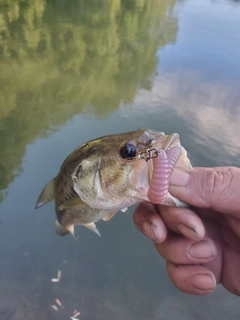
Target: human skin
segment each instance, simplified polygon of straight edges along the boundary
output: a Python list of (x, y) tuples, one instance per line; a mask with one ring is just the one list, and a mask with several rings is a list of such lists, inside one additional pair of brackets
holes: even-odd
[(190, 208), (181, 208), (147, 203), (141, 203), (137, 208), (134, 214), (134, 221), (137, 228), (153, 241), (158, 252), (166, 261), (167, 271), (172, 282), (181, 291), (192, 294), (201, 295), (211, 293), (216, 288), (216, 284), (221, 283), (228, 291), (240, 296), (240, 169), (235, 167), (217, 167), (215, 168), (195, 168), (190, 171), (185, 171), (175, 168), (171, 177), (169, 191), (172, 195), (189, 204)]

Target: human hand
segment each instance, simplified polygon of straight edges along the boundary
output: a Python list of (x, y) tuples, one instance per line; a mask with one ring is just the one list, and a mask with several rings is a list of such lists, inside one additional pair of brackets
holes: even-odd
[(167, 269), (171, 280), (177, 288), (186, 293), (201, 295), (211, 293), (215, 288), (217, 283), (221, 283), (228, 291), (240, 296), (240, 169), (233, 167), (218, 167), (216, 168), (195, 168), (191, 171), (186, 172), (176, 168), (171, 176), (169, 191), (175, 197), (191, 205), (191, 208), (182, 208), (159, 205), (154, 205), (150, 203), (141, 203), (137, 208), (134, 214), (134, 221), (138, 229), (153, 241), (159, 254), (166, 260)]

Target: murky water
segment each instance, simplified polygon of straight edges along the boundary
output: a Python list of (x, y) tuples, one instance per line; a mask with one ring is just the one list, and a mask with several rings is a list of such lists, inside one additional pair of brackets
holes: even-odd
[[(239, 166), (240, 106), (240, 1), (152, 0), (102, 0), (57, 1), (1, 0), (0, 5), (0, 181), (1, 196), (0, 211), (0, 320), (69, 319), (75, 309), (81, 312), (79, 319), (117, 319), (145, 320), (150, 319), (239, 319), (240, 312), (239, 299), (219, 286), (215, 293), (205, 297), (190, 296), (179, 292), (169, 281), (163, 260), (157, 254), (152, 244), (135, 229), (132, 220), (132, 210), (117, 215), (110, 222), (98, 222), (101, 238), (82, 227), (77, 228), (79, 242), (68, 236), (61, 238), (54, 233), (54, 204), (49, 204), (38, 210), (34, 210), (35, 203), (41, 189), (57, 172), (64, 159), (75, 147), (88, 140), (102, 135), (145, 127), (168, 132), (178, 132), (194, 164), (199, 166), (234, 165)], [(50, 279), (56, 277), (58, 269), (62, 271), (62, 277), (59, 283), (52, 283)], [(58, 307), (58, 311), (51, 309), (56, 299), (60, 299), (65, 308)]]

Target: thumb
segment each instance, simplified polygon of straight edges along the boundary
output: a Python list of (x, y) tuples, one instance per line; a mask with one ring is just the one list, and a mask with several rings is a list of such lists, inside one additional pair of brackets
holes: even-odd
[(169, 191), (172, 195), (189, 204), (201, 208), (210, 208), (220, 212), (233, 214), (239, 216), (240, 208), (240, 169), (235, 167), (216, 167), (214, 168), (195, 168), (190, 171), (185, 171), (175, 168), (171, 177)]

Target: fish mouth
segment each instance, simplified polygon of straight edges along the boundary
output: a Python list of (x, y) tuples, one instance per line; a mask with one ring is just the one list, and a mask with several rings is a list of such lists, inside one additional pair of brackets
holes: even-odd
[(142, 157), (146, 160), (150, 160), (152, 158), (156, 157), (160, 150), (164, 150), (166, 152), (174, 146), (180, 146), (179, 134), (177, 133), (172, 133), (172, 134), (159, 137), (161, 138), (159, 139), (153, 140), (151, 145), (149, 149), (144, 152), (141, 153), (143, 154), (147, 154), (150, 156), (148, 157)]
[[(160, 140), (156, 140), (156, 142), (152, 144), (152, 146), (151, 147), (157, 151), (155, 152), (160, 152), (158, 151), (163, 150), (166, 152), (170, 149), (175, 146), (180, 146), (179, 138), (179, 134), (177, 133), (172, 133), (172, 134), (165, 136), (165, 141), (162, 140), (162, 136)], [(148, 161), (149, 167), (148, 173), (149, 185), (150, 183), (152, 178), (153, 168), (153, 163), (152, 159), (148, 159), (151, 161)]]

